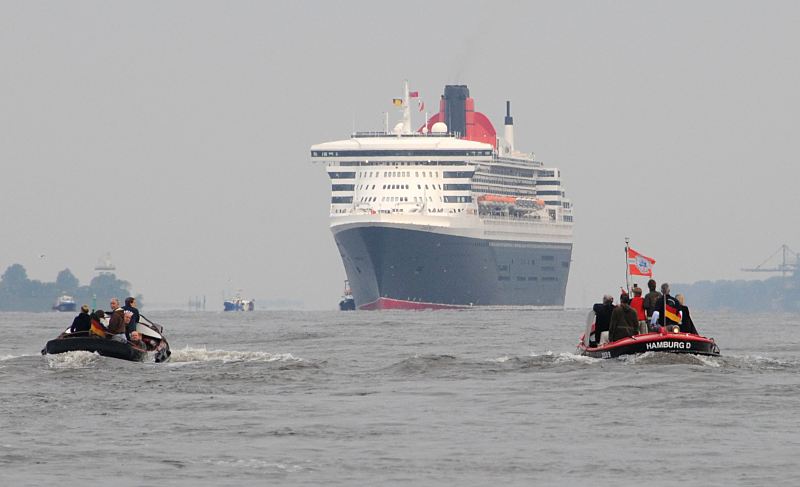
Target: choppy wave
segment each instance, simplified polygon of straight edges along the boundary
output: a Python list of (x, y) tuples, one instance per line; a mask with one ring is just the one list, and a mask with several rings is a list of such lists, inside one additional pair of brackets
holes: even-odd
[(63, 353), (50, 355), (45, 355), (49, 367), (59, 369), (70, 369), (89, 368), (98, 362), (101, 358), (98, 354), (86, 351), (71, 351)]
[(171, 354), (170, 363), (213, 362), (220, 362), (224, 363), (237, 362), (284, 362), (295, 363), (306, 362), (303, 358), (293, 356), (291, 353), (274, 354), (260, 351), (239, 351), (217, 350), (209, 350), (205, 348), (194, 348), (186, 347), (182, 349), (173, 349)]

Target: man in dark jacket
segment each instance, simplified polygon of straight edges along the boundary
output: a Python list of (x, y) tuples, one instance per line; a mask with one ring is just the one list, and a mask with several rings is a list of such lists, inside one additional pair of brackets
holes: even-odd
[(649, 321), (653, 313), (656, 309), (655, 304), (658, 299), (661, 295), (656, 289), (657, 282), (651, 278), (648, 282), (648, 286), (649, 290), (648, 294), (644, 296), (643, 306), (645, 310), (647, 320)]
[(679, 315), (677, 315), (681, 307), (681, 306), (677, 299), (669, 294), (670, 288), (668, 283), (663, 283), (661, 287), (662, 294), (655, 303), (654, 313), (656, 310), (659, 314), (658, 319), (658, 324), (661, 326), (671, 326), (675, 325), (680, 326), (681, 320)]
[(632, 336), (638, 333), (638, 319), (636, 311), (629, 305), (630, 301), (628, 296), (625, 294), (621, 296), (621, 303), (612, 311), (609, 329), (609, 341), (615, 341), (627, 337)]
[(75, 317), (72, 324), (70, 328), (70, 333), (76, 333), (81, 332), (82, 335), (89, 331), (91, 324), (91, 318), (89, 315), (89, 307), (86, 305), (82, 305), (80, 314)]
[(136, 325), (139, 321), (140, 316), (138, 309), (134, 306), (136, 306), (136, 301), (134, 297), (127, 297), (125, 300), (125, 305), (121, 308), (126, 311), (130, 311), (132, 314), (130, 321), (126, 326), (126, 335), (129, 340), (133, 331), (136, 331)]
[(609, 295), (604, 295), (602, 303), (594, 304), (593, 309), (595, 316), (595, 323), (594, 340), (590, 340), (590, 347), (595, 347), (599, 344), (602, 332), (609, 330), (611, 315), (614, 309), (613, 301), (613, 297)]

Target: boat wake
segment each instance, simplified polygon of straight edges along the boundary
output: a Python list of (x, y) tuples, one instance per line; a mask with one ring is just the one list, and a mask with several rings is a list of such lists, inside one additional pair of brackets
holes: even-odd
[(302, 358), (293, 356), (291, 353), (275, 354), (259, 351), (239, 351), (217, 350), (209, 350), (205, 347), (201, 348), (197, 348), (185, 347), (186, 348), (172, 350), (170, 363), (186, 363), (209, 362), (234, 363), (243, 362), (261, 362), (265, 363), (269, 362), (302, 363), (307, 362)]
[(83, 351), (72, 351), (59, 354), (52, 354), (44, 355), (47, 361), (48, 367), (55, 369), (79, 369), (88, 368), (93, 366), (103, 359), (98, 353)]

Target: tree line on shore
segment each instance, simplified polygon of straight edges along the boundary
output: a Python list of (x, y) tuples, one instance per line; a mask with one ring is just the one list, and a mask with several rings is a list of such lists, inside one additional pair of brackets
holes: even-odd
[(728, 310), (748, 312), (769, 311), (777, 311), (796, 312), (800, 311), (800, 272), (796, 272), (788, 277), (774, 277), (764, 280), (735, 280), (701, 281), (691, 284), (673, 284), (673, 289), (685, 295), (687, 300), (687, 305), (693, 308), (712, 310)]
[[(45, 282), (29, 279), (25, 268), (20, 264), (11, 264), (0, 277), (0, 311), (50, 311), (58, 298), (64, 294), (74, 297), (78, 307), (85, 303), (91, 307), (95, 301), (98, 308), (103, 309), (113, 296), (122, 299), (130, 295), (130, 283), (126, 281), (117, 279), (114, 274), (100, 274), (94, 277), (88, 285), (82, 285), (69, 269), (65, 269), (59, 272), (54, 282)], [(137, 302), (141, 302), (141, 296), (137, 296)]]

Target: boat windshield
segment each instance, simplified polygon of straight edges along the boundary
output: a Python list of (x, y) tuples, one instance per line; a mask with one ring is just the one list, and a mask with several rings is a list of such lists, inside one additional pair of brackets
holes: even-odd
[(586, 329), (584, 334), (583, 341), (584, 346), (588, 347), (590, 342), (590, 335), (592, 332), (592, 328), (594, 324), (595, 320), (595, 314), (594, 310), (590, 310), (586, 320)]

